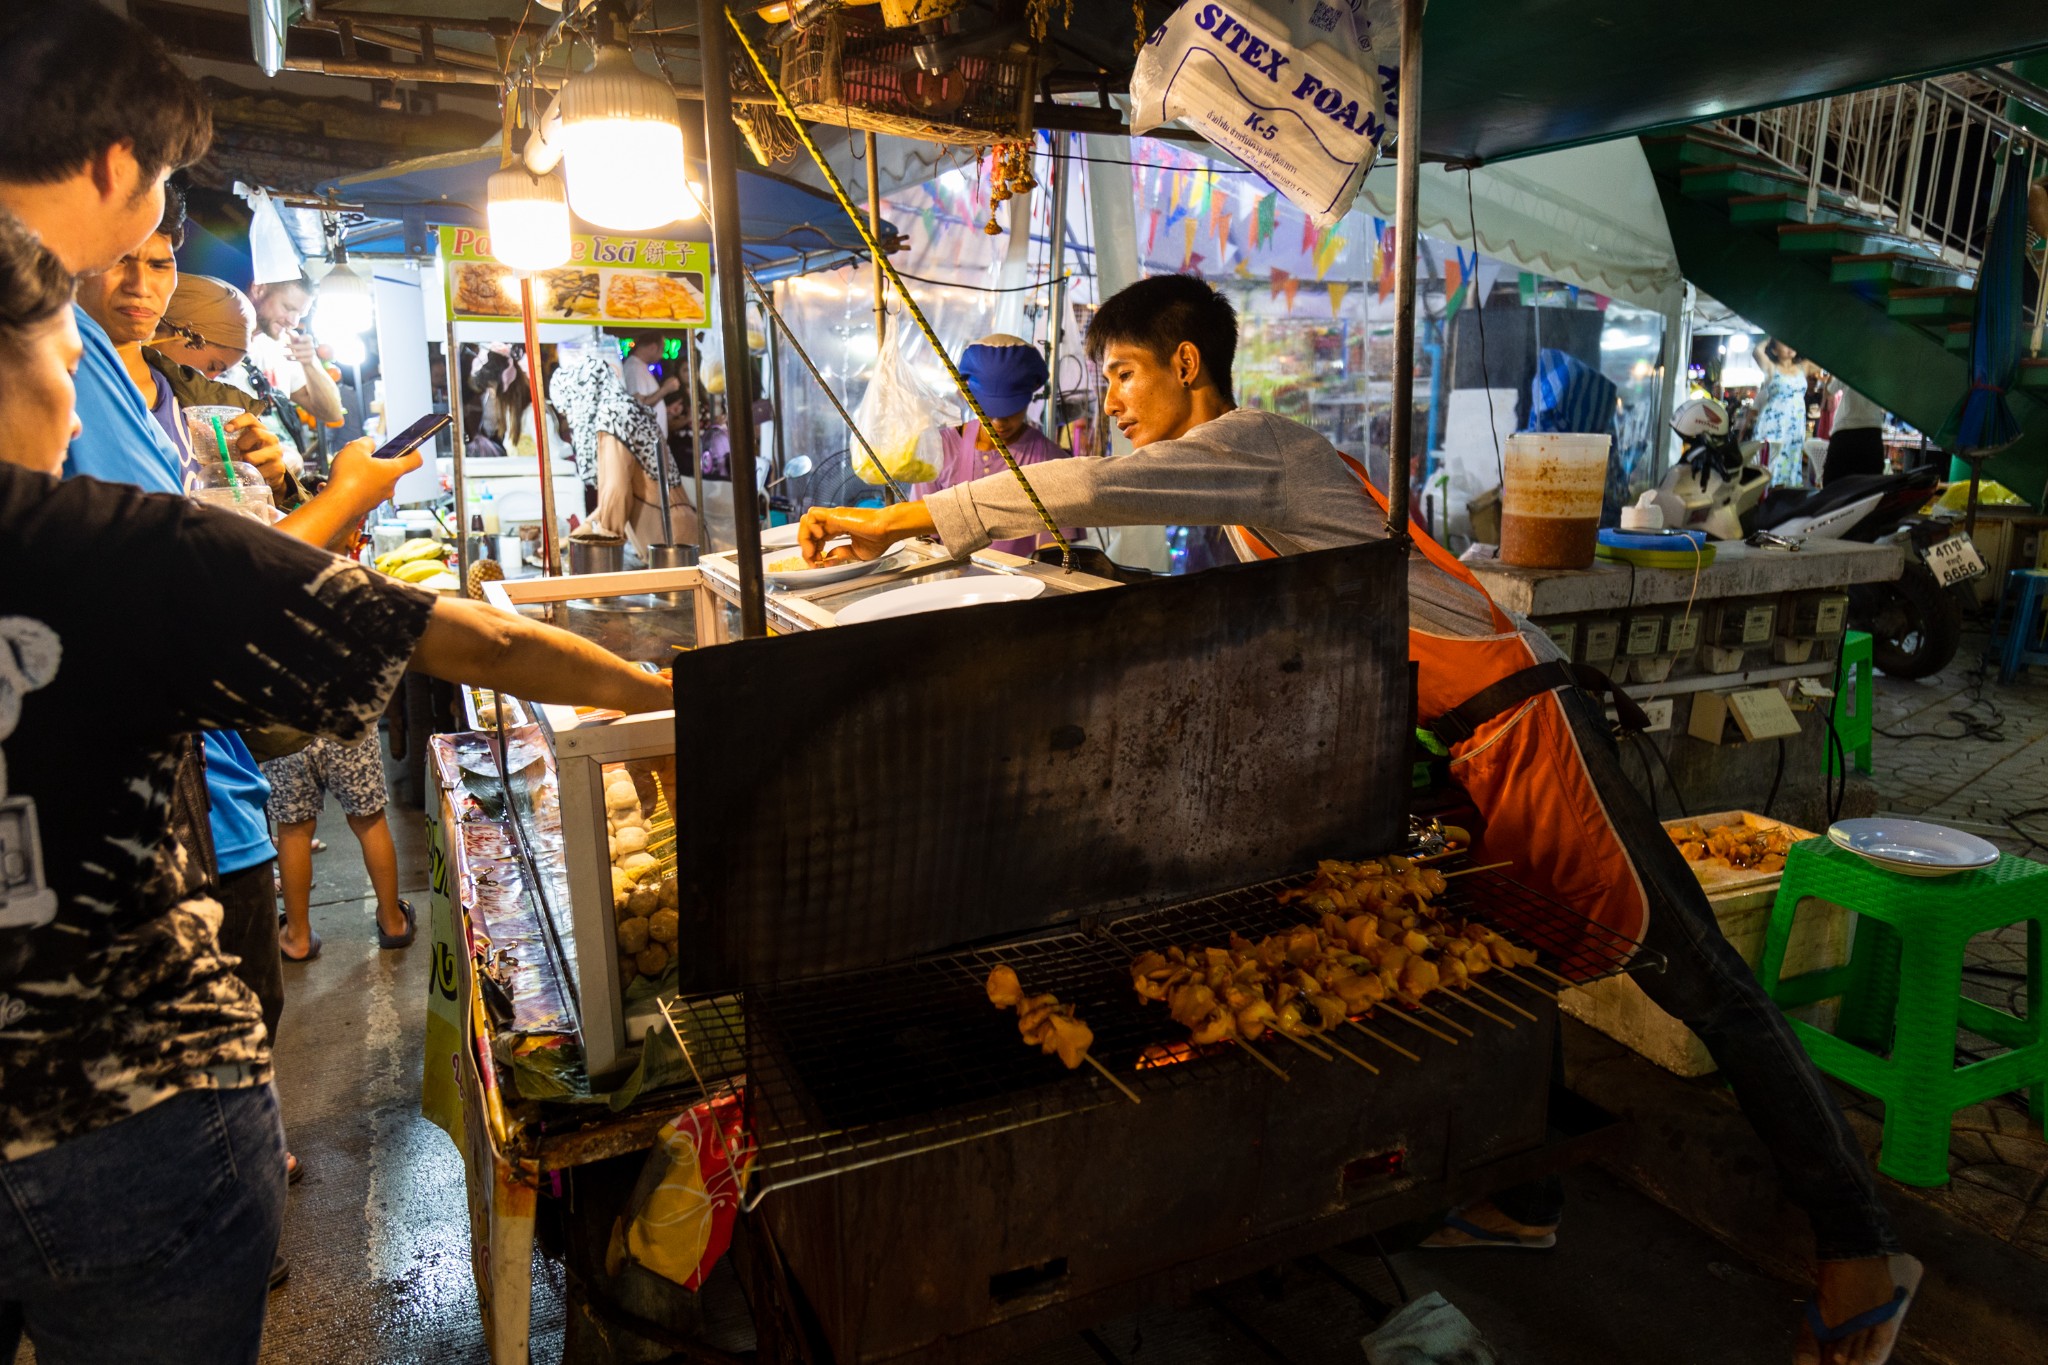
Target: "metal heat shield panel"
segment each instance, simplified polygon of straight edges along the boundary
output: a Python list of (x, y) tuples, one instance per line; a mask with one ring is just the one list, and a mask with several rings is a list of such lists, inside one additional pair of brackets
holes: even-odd
[(1405, 816), (1410, 737), (1404, 552), (1374, 543), (1115, 589), (929, 614), (690, 652), (675, 661), (678, 777), (694, 798), (678, 823), (684, 990), (704, 993), (881, 965), (946, 948), (1247, 885), (1335, 856), (1373, 855), (1399, 844)]

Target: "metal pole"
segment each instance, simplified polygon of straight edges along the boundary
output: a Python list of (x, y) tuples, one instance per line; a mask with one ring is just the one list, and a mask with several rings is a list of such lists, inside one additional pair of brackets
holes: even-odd
[[(666, 418), (664, 412), (658, 425), (665, 438), (657, 442), (657, 476), (659, 503), (659, 514), (662, 530), (662, 542), (665, 546), (674, 544), (670, 498), (671, 480), (670, 476)], [(665, 404), (665, 399), (657, 400)]]
[(1821, 176), (1826, 152), (1826, 142), (1831, 110), (1830, 98), (1823, 98), (1818, 102), (1817, 121), (1805, 200), (1805, 221), (1809, 224), (1814, 223), (1819, 201)]
[[(740, 591), (741, 634), (747, 639), (766, 636), (764, 588), (756, 475), (756, 433), (753, 423), (752, 388), (746, 330), (745, 285), (737, 186), (737, 131), (732, 115), (729, 80), (715, 78), (704, 81), (705, 138), (713, 238), (713, 262), (726, 367), (727, 417), (735, 520), (736, 568)], [(723, 0), (698, 0), (701, 70), (720, 78), (730, 71), (727, 18)]]
[(701, 443), (702, 436), (699, 418), (697, 376), (698, 363), (694, 329), (685, 329), (684, 336), (686, 373), (684, 377), (687, 396), (687, 412), (690, 425), (690, 445), (692, 458), (695, 504), (699, 517), (700, 556), (710, 551), (711, 545), (708, 512), (704, 504)]
[(468, 518), (464, 464), (466, 440), (462, 370), (455, 322), (452, 316), (448, 319), (444, 355), (453, 447), (452, 483), (456, 509), (458, 561), (458, 572), (467, 592), (471, 559), (467, 525)]
[(1064, 258), (1069, 168), (1062, 155), (1066, 151), (1067, 133), (1048, 133), (1049, 173), (1053, 178), (1050, 264), (1049, 268), (1050, 320), (1048, 347), (1049, 378), (1042, 427), (1048, 437), (1055, 437), (1060, 425), (1060, 372), (1065, 310)]
[(1387, 535), (1398, 540), (1408, 535), (1413, 422), (1414, 365), (1416, 334), (1416, 266), (1419, 184), (1423, 0), (1402, 0), (1397, 126), (1396, 267), (1396, 313), (1387, 518)]
[[(880, 219), (879, 215), (880, 205), (879, 171), (876, 156), (876, 135), (871, 130), (865, 134), (865, 149), (870, 235), (879, 241)], [(879, 260), (872, 262), (876, 344), (878, 348), (885, 337), (887, 328), (886, 277)]]
[[(763, 320), (768, 322), (766, 329), (767, 352), (769, 369), (769, 393), (774, 413), (774, 437), (771, 479), (780, 480), (786, 467), (786, 436), (784, 419), (781, 363), (782, 333), (772, 320)], [(764, 311), (773, 313), (772, 303), (764, 298)]]
[(548, 445), (545, 397), (535, 316), (531, 275), (520, 275), (520, 287), (527, 367), (539, 468), (542, 510), (542, 560), (544, 576), (559, 576), (558, 527)]

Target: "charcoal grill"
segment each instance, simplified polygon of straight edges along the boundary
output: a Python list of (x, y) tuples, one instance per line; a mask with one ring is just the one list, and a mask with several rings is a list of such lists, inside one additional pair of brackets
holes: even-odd
[[(1194, 1050), (1163, 1007), (1136, 996), (1128, 966), (1146, 948), (1220, 946), (1314, 920), (1276, 898), (1322, 857), (1366, 857), (1398, 847), (1405, 827), (1409, 685), (1402, 617), (1406, 570), (1395, 546), (1366, 545), (1134, 587), (954, 613), (937, 636), (930, 623), (888, 622), (772, 642), (801, 675), (841, 679), (835, 703), (801, 739), (744, 753), (728, 705), (713, 716), (689, 689), (741, 689), (748, 642), (677, 662), (678, 757), (685, 770), (731, 771), (733, 795), (697, 820), (678, 860), (697, 959), (684, 973), (710, 1004), (683, 1003), (677, 1020), (695, 1055), (740, 1058), (756, 1159), (745, 1239), (764, 1356), (863, 1362), (989, 1359), (1447, 1204), (1535, 1169), (1544, 1149), (1557, 1007), (1548, 991), (1487, 976), (1515, 1002), (1482, 1013), (1445, 999), (1446, 1020), (1366, 1019), (1384, 1040), (1340, 1029), (1357, 1060), (1314, 1057), (1281, 1041)], [(1490, 870), (1455, 877), (1442, 908), (1498, 925), (1577, 980), (1615, 970), (1636, 948)], [(990, 1007), (983, 984), (997, 962), (1075, 1007), (1096, 1035), (1092, 1054), (1139, 1099), (1020, 1043), (1013, 1014)], [(818, 773), (846, 786), (844, 805), (819, 800)], [(1005, 696), (1001, 680), (1030, 680), (1023, 695)]]

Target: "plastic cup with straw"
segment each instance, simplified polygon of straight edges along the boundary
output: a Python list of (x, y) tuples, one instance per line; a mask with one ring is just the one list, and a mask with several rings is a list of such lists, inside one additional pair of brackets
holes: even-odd
[(240, 505), (247, 500), (226, 433), (226, 423), (241, 413), (239, 409), (225, 406), (195, 406), (185, 409), (188, 433), (196, 449), (210, 444), (217, 453), (226, 483), (232, 494), (234, 503)]

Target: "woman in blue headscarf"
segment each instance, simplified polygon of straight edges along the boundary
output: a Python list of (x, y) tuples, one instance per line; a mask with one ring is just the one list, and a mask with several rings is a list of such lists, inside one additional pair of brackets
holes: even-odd
[[(1009, 334), (992, 334), (965, 348), (958, 365), (977, 403), (1020, 466), (1068, 457), (1073, 453), (1058, 446), (1029, 421), (1027, 408), (1047, 382), (1048, 366), (1039, 351), (1023, 339)], [(937, 480), (913, 488), (914, 499), (1004, 470), (1004, 463), (988, 433), (972, 420), (960, 426), (941, 427), (937, 434), (943, 450)], [(1047, 534), (992, 542), (991, 548), (1029, 558), (1039, 545), (1053, 543)], [(1062, 530), (1070, 542), (1080, 536), (1079, 528)]]

